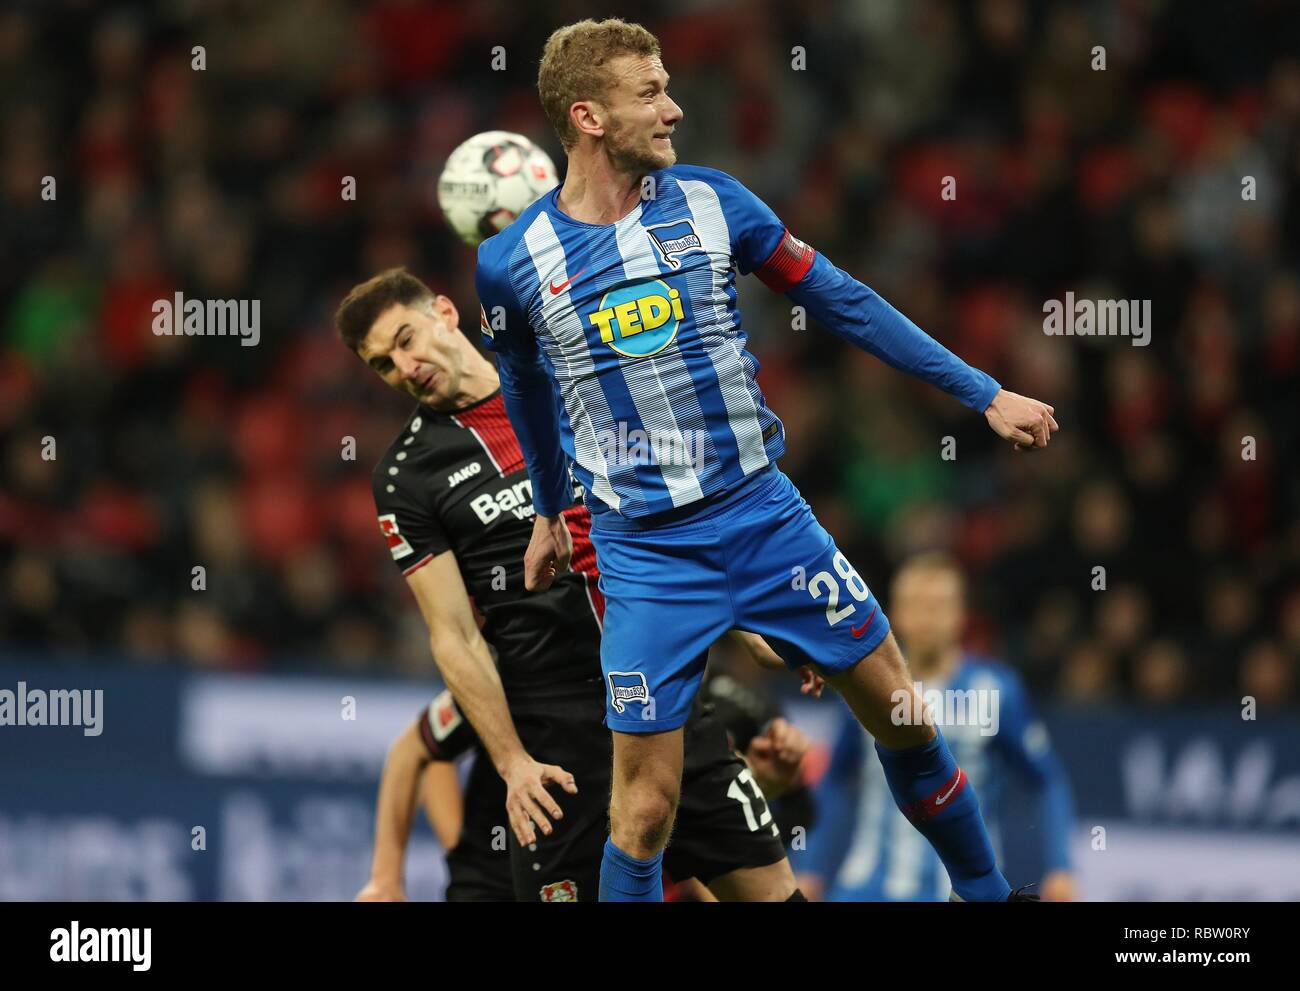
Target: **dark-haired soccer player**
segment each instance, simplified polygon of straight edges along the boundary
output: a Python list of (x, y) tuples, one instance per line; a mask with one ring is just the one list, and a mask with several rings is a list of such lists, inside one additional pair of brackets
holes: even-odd
[(602, 652), (615, 754), (611, 825), (602, 874), (602, 897), (614, 900), (657, 900), (662, 853), (674, 820), (683, 760), (682, 728), (702, 676), (708, 644), (732, 627), (762, 634), (791, 666), (818, 664), (872, 736), (895, 801), (938, 852), (961, 899), (1002, 901), (1013, 894), (995, 861), (975, 794), (938, 731), (922, 722), (893, 725), (891, 694), (911, 687), (906, 665), (873, 594), (776, 464), (785, 447), (781, 423), (764, 402), (736, 303), (736, 272), (756, 274), (842, 338), (941, 388), (985, 417), (994, 430), (1022, 450), (1045, 446), (1056, 425), (1050, 406), (1007, 391), (937, 343), (872, 291), (792, 235), (768, 207), (735, 179), (714, 169), (677, 165), (671, 135), (683, 112), (669, 96), (658, 40), (642, 26), (611, 19), (576, 23), (554, 32), (544, 48), (538, 78), (540, 100), (568, 155), (564, 183), (479, 247), (477, 273), (484, 344), (497, 353), (503, 396), (527, 463), (537, 521), (524, 565), (528, 588), (545, 588), (568, 563), (574, 545), (563, 515), (571, 500), (569, 465), (585, 490), (607, 606)]
[[(493, 767), (504, 782), (514, 893), (521, 900), (595, 900), (605, 835), (612, 760), (599, 656), (604, 600), (588, 535), (589, 517), (571, 483), (560, 517), (574, 545), (573, 566), (542, 592), (525, 589), (522, 560), (532, 531), (531, 485), (501, 398), (496, 371), (460, 331), (455, 305), (400, 268), (381, 274), (351, 290), (335, 318), (345, 343), (388, 384), (420, 402), (373, 474), (380, 529), (429, 626), (431, 652), (455, 700), (423, 714), (422, 743), (452, 756), (469, 746), (467, 719), (490, 760), (478, 762), (466, 794), (465, 828), (450, 861), (453, 898), (493, 897), (482, 859), (500, 795), (491, 793)], [(713, 715), (701, 710), (686, 725), (692, 741), (677, 829), (669, 855), (669, 868), (678, 878), (697, 877), (723, 900), (785, 900), (800, 896), (764, 797)], [(757, 661), (780, 667), (780, 659), (754, 634), (734, 634)], [(820, 690), (814, 674), (805, 670), (805, 689)], [(567, 791), (556, 800), (548, 785)]]

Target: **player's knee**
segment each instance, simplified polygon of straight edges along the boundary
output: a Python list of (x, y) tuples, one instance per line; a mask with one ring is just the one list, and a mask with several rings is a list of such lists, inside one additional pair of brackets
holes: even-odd
[(627, 789), (626, 793), (616, 796), (611, 806), (611, 831), (616, 844), (634, 856), (651, 856), (666, 845), (676, 809), (676, 794), (665, 788), (652, 785)]

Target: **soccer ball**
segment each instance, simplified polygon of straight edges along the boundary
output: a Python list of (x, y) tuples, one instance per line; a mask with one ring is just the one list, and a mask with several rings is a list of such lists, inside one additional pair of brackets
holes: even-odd
[(468, 245), (474, 246), (508, 226), (521, 212), (558, 183), (555, 166), (546, 153), (521, 134), (502, 131), (490, 131), (475, 135), (458, 146), (449, 157), (438, 182), (437, 193), (439, 205), (451, 226)]

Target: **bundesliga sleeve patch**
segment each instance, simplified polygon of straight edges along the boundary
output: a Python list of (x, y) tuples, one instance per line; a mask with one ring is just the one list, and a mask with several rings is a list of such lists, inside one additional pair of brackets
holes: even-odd
[(394, 560), (399, 560), (413, 553), (413, 548), (399, 530), (395, 515), (390, 513), (378, 516), (378, 520), (381, 531), (385, 537), (389, 548)]
[(462, 722), (463, 718), (450, 691), (443, 691), (429, 705), (428, 716), (434, 739), (440, 743), (445, 742), (448, 737)]
[(769, 288), (778, 293), (786, 293), (801, 281), (813, 264), (816, 253), (811, 247), (792, 235), (787, 228), (776, 248), (764, 263), (754, 272)]
[(480, 304), (480, 329), (483, 336), (490, 340), (494, 339), (493, 331), (487, 319), (484, 306)]

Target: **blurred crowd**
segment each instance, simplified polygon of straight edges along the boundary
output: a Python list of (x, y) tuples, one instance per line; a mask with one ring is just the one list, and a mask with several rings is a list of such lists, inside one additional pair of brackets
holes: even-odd
[[(1062, 429), (1046, 453), (1016, 456), (964, 407), (793, 318), (788, 301), (745, 279), (741, 300), (767, 398), (788, 428), (786, 469), (869, 583), (882, 589), (903, 556), (928, 547), (951, 547), (969, 571), (972, 645), (1007, 658), (1040, 694), (1070, 700), (1300, 704), (1300, 8), (1273, 2), (827, 0), (739, 3), (644, 0), (622, 11), (658, 33), (683, 118), (674, 141), (682, 160), (731, 171), (773, 206), (793, 232), (885, 296), (941, 341), (1012, 389), (1051, 402)], [(408, 412), (334, 337), (331, 308), (354, 282), (403, 263), (474, 314), (473, 254), (448, 232), (432, 195), (442, 160), (470, 133), (497, 128), (527, 133), (564, 164), (535, 99), (536, 61), (548, 30), (611, 5), (329, 0), (178, 2), (154, 4), (7, 3), (0, 25), (0, 649), (233, 668), (360, 667), (428, 675), (427, 639), (377, 529), (368, 476)], [(154, 335), (152, 303), (180, 291), (190, 298), (261, 300), (261, 343)], [(1069, 292), (1079, 298), (1151, 300), (1151, 341), (1045, 335), (1043, 303)]]

